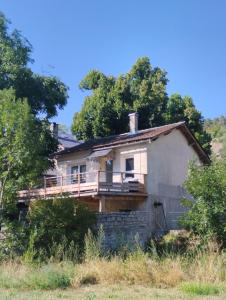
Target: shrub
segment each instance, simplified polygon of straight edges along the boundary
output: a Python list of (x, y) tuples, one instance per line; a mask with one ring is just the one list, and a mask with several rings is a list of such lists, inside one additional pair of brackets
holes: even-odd
[(95, 214), (89, 210), (85, 205), (79, 203), (75, 200), (64, 195), (64, 196), (48, 200), (37, 200), (31, 203), (28, 213), (24, 222), (16, 221), (12, 221), (8, 220), (5, 224), (5, 238), (1, 245), (0, 249), (3, 256), (8, 257), (23, 256), (23, 260), (29, 263), (38, 260), (40, 261), (48, 259), (57, 260), (76, 260), (83, 250), (84, 246), (84, 237), (90, 227), (94, 225), (96, 218)]
[(226, 161), (214, 161), (210, 166), (199, 167), (194, 164), (191, 165), (189, 175), (187, 180), (185, 183), (186, 190), (192, 195), (195, 200), (194, 202), (186, 200), (187, 206), (190, 205), (190, 210), (182, 217), (180, 221), (184, 227), (192, 231), (207, 240), (214, 237), (224, 246), (226, 245)]

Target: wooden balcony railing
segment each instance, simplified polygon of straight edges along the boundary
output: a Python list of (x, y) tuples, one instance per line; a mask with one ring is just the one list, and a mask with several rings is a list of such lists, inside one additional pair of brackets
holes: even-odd
[(44, 177), (44, 184), (42, 188), (25, 190), (19, 192), (18, 197), (22, 199), (27, 198), (31, 199), (34, 198), (43, 198), (50, 197), (56, 195), (65, 193), (69, 193), (79, 197), (80, 196), (85, 196), (89, 195), (102, 193), (111, 194), (117, 194), (119, 193), (135, 195), (136, 194), (146, 194), (146, 175), (138, 173), (114, 172), (94, 171), (96, 172), (91, 172), (72, 174), (67, 175), (63, 176), (49, 177)]

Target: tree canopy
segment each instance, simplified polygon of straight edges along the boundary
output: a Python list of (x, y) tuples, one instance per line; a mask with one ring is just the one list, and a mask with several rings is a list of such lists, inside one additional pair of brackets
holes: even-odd
[(139, 113), (139, 129), (144, 129), (184, 120), (195, 135), (207, 151), (210, 151), (210, 136), (204, 131), (203, 126), (204, 121), (202, 115), (196, 108), (191, 97), (181, 97), (178, 93), (168, 97), (166, 90), (168, 79), (165, 71), (157, 67), (152, 67), (149, 58), (145, 57), (140, 57), (128, 73), (116, 77), (112, 76), (108, 76), (99, 71), (95, 70), (90, 71), (80, 83), (81, 90), (89, 91), (89, 95), (85, 99), (81, 112), (75, 113), (72, 126), (72, 130), (78, 139), (86, 140), (98, 136), (106, 136), (128, 132), (128, 113), (135, 111)]
[(53, 150), (57, 150), (57, 141), (52, 137), (48, 123), (39, 121), (32, 113), (26, 99), (16, 99), (15, 94), (13, 90), (2, 90), (0, 93), (0, 174), (0, 204), (7, 203), (11, 201), (19, 189), (37, 184), (40, 177), (44, 171), (51, 167), (51, 162), (49, 157)]
[(8, 28), (9, 22), (1, 12), (0, 14), (0, 90), (4, 89), (13, 88), (16, 94), (16, 97), (21, 99), (26, 98), (31, 108), (31, 111), (35, 114), (41, 113), (45, 115), (49, 118), (57, 114), (57, 109), (62, 109), (67, 102), (67, 92), (68, 88), (57, 78), (53, 76), (45, 76), (34, 73), (29, 66), (33, 61), (31, 57), (32, 47), (28, 40), (24, 38), (18, 30), (13, 30), (11, 33)]
[(34, 73), (30, 67), (33, 62), (31, 57), (32, 47), (30, 43), (24, 38), (18, 30), (12, 30), (9, 27), (9, 22), (1, 12), (0, 15), (0, 112), (0, 198), (1, 202), (7, 198), (11, 197), (20, 188), (24, 187), (24, 184), (29, 185), (35, 185), (43, 172), (51, 166), (50, 154), (57, 150), (57, 142), (52, 136), (49, 130), (49, 124), (48, 119), (56, 115), (58, 109), (63, 108), (67, 101), (67, 92), (68, 88), (58, 78), (51, 76), (45, 76)]

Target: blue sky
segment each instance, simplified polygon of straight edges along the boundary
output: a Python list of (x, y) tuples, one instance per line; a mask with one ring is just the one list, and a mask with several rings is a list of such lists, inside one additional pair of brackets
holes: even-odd
[(166, 70), (170, 81), (168, 85), (168, 94), (178, 92), (183, 95), (191, 95), (197, 107), (205, 117), (214, 117), (226, 114), (226, 1), (222, 0), (154, 0), (22, 0), (0, 0), (0, 9), (12, 22), (12, 26), (20, 30), (33, 46), (33, 56), (35, 63), (32, 67), (34, 71), (38, 73), (56, 75), (70, 87), (68, 103), (64, 110), (60, 111), (55, 121), (70, 126), (74, 112), (79, 111), (86, 95), (78, 89), (79, 83), (89, 70), (94, 69), (100, 70), (107, 74), (116, 75), (127, 72), (140, 56), (149, 56), (153, 66), (158, 66)]

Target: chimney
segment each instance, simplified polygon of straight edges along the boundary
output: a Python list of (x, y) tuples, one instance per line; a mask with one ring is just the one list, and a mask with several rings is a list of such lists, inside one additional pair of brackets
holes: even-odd
[(50, 130), (52, 134), (52, 135), (56, 140), (58, 137), (58, 124), (54, 122), (50, 124)]
[(137, 132), (138, 130), (138, 113), (136, 112), (134, 113), (130, 113), (129, 116), (129, 121), (130, 133), (133, 134)]

